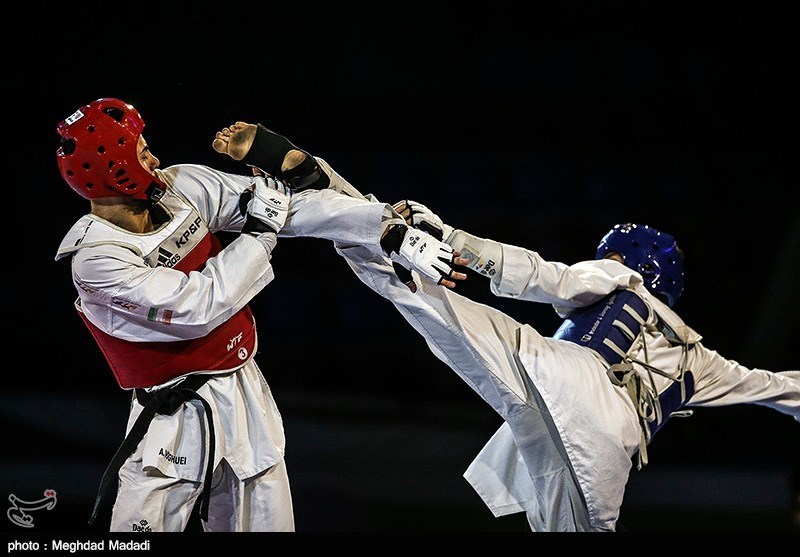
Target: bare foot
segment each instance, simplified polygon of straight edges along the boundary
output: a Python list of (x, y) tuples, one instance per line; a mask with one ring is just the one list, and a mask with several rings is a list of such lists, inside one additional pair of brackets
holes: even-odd
[[(216, 133), (212, 146), (217, 152), (228, 156), (235, 160), (240, 161), (246, 156), (253, 144), (257, 130), (257, 125), (239, 121)], [(285, 172), (294, 168), (304, 161), (307, 157), (307, 154), (300, 150), (292, 149), (286, 154), (282, 163), (281, 171)]]
[(247, 154), (252, 146), (257, 130), (257, 125), (239, 121), (224, 129), (216, 133), (212, 146), (218, 153), (226, 155), (237, 161), (242, 160)]

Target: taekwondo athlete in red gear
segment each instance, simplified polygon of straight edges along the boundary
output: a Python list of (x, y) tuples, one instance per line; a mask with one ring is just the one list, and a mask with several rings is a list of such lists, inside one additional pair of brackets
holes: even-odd
[[(389, 206), (365, 202), (325, 189), (293, 193), (272, 176), (237, 175), (194, 164), (180, 164), (161, 169), (143, 136), (144, 121), (134, 106), (114, 98), (101, 98), (79, 109), (57, 126), (62, 142), (56, 153), (61, 175), (74, 191), (89, 201), (92, 210), (77, 221), (60, 245), (55, 259), (70, 258), (73, 282), (79, 295), (74, 306), (105, 357), (120, 387), (133, 392), (127, 435), (103, 477), (91, 521), (95, 519), (102, 497), (113, 481), (119, 484), (111, 518), (111, 531), (184, 531), (198, 497), (203, 528), (208, 531), (294, 531), (292, 500), (284, 456), (285, 442), (282, 419), (270, 390), (254, 359), (259, 347), (255, 321), (247, 304), (275, 278), (270, 259), (279, 233), (291, 234), (290, 220), (310, 235), (382, 252), (381, 237), (390, 226), (407, 225)], [(224, 249), (216, 232), (241, 232)]]

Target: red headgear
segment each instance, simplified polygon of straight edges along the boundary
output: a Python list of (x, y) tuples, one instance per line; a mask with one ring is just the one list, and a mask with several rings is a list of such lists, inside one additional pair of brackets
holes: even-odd
[(139, 113), (132, 105), (113, 98), (101, 98), (81, 108), (58, 125), (58, 132), (63, 140), (57, 151), (58, 166), (64, 179), (78, 194), (87, 199), (125, 196), (146, 200), (157, 200), (163, 193), (165, 185), (146, 170), (139, 161), (137, 149), (138, 140), (145, 125)]

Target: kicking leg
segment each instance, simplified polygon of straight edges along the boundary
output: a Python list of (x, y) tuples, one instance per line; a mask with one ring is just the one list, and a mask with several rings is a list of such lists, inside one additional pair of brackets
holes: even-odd
[[(415, 293), (410, 292), (396, 276), (389, 262), (359, 247), (344, 248), (337, 245), (337, 250), (345, 259), (362, 282), (392, 303), (414, 329), (424, 338), (434, 355), (449, 366), (504, 419), (510, 437), (502, 445), (494, 444), (476, 459), (484, 471), (493, 470), (484, 477), (497, 477), (508, 473), (508, 464), (516, 461), (518, 456), (523, 460), (527, 479), (505, 482), (525, 485), (516, 492), (526, 511), (539, 517), (536, 522), (538, 528), (563, 531), (590, 529), (585, 500), (558, 430), (536, 386), (520, 360), (521, 330), (525, 329), (526, 342), (541, 343), (541, 352), (550, 352), (553, 348), (535, 331), (493, 308), (473, 301), (449, 290), (440, 288), (425, 280), (417, 280), (420, 289)], [(475, 489), (483, 496), (491, 489), (488, 483), (485, 490)]]
[[(405, 287), (415, 292), (416, 286), (408, 269), (412, 268), (448, 288), (454, 288), (457, 281), (466, 279), (467, 275), (454, 270), (452, 266), (462, 264), (457, 254), (445, 243), (425, 232), (411, 229), (391, 205), (379, 203), (373, 196), (365, 196), (340, 176), (323, 160), (296, 149), (287, 139), (260, 125), (248, 124), (240, 121), (218, 132), (212, 145), (216, 151), (273, 175), (288, 184), (295, 194), (292, 198), (289, 216), (282, 230), (282, 236), (303, 236), (326, 237), (338, 243), (348, 243), (354, 234), (340, 235), (336, 237), (319, 233), (337, 220), (346, 227), (368, 222), (372, 223), (367, 242), (354, 242), (369, 245), (396, 260), (394, 271), (402, 277)], [(302, 193), (325, 193), (325, 189), (335, 191), (371, 207), (366, 213), (377, 213), (380, 218), (378, 223), (349, 212), (346, 220), (341, 219), (344, 212), (326, 204), (314, 210), (299, 211)], [(323, 197), (315, 196), (304, 201), (327, 200)], [(379, 232), (379, 242), (374, 241), (375, 236), (372, 232)], [(354, 211), (362, 212), (363, 207), (357, 206)], [(290, 169), (298, 161), (302, 161)]]
[(294, 191), (301, 191), (307, 189), (326, 189), (329, 185), (329, 178), (320, 168), (318, 161), (309, 154), (299, 149), (283, 136), (273, 132), (262, 125), (239, 121), (216, 133), (212, 146), (214, 150), (235, 160), (243, 162), (253, 168), (254, 173), (264, 172), (278, 178), (285, 183)]
[[(250, 152), (259, 133), (264, 137), (263, 142), (268, 142), (269, 132), (265, 128), (261, 129), (256, 125), (239, 121), (217, 132), (212, 145), (215, 151), (238, 161), (242, 161), (247, 157), (254, 169), (260, 169), (266, 172), (271, 166), (274, 170), (275, 161), (278, 157), (283, 156), (280, 168), (275, 175), (280, 178), (290, 173), (298, 173), (304, 163), (308, 165), (309, 154), (296, 148), (287, 141), (273, 138), (274, 143), (279, 144), (274, 153), (267, 152), (263, 148), (260, 156), (254, 152), (251, 156)], [(321, 170), (327, 177), (328, 182), (325, 186), (340, 193), (363, 200), (378, 201), (373, 197), (364, 195), (331, 168), (327, 162), (317, 158), (316, 162)], [(326, 181), (322, 181), (315, 185), (318, 190)], [(281, 137), (276, 134), (271, 135)]]

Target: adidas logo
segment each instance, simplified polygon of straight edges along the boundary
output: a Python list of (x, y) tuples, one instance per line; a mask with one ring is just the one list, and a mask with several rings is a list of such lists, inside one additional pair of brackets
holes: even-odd
[(174, 254), (162, 247), (159, 247), (158, 252), (158, 261), (157, 266), (172, 267), (181, 259), (180, 255)]

